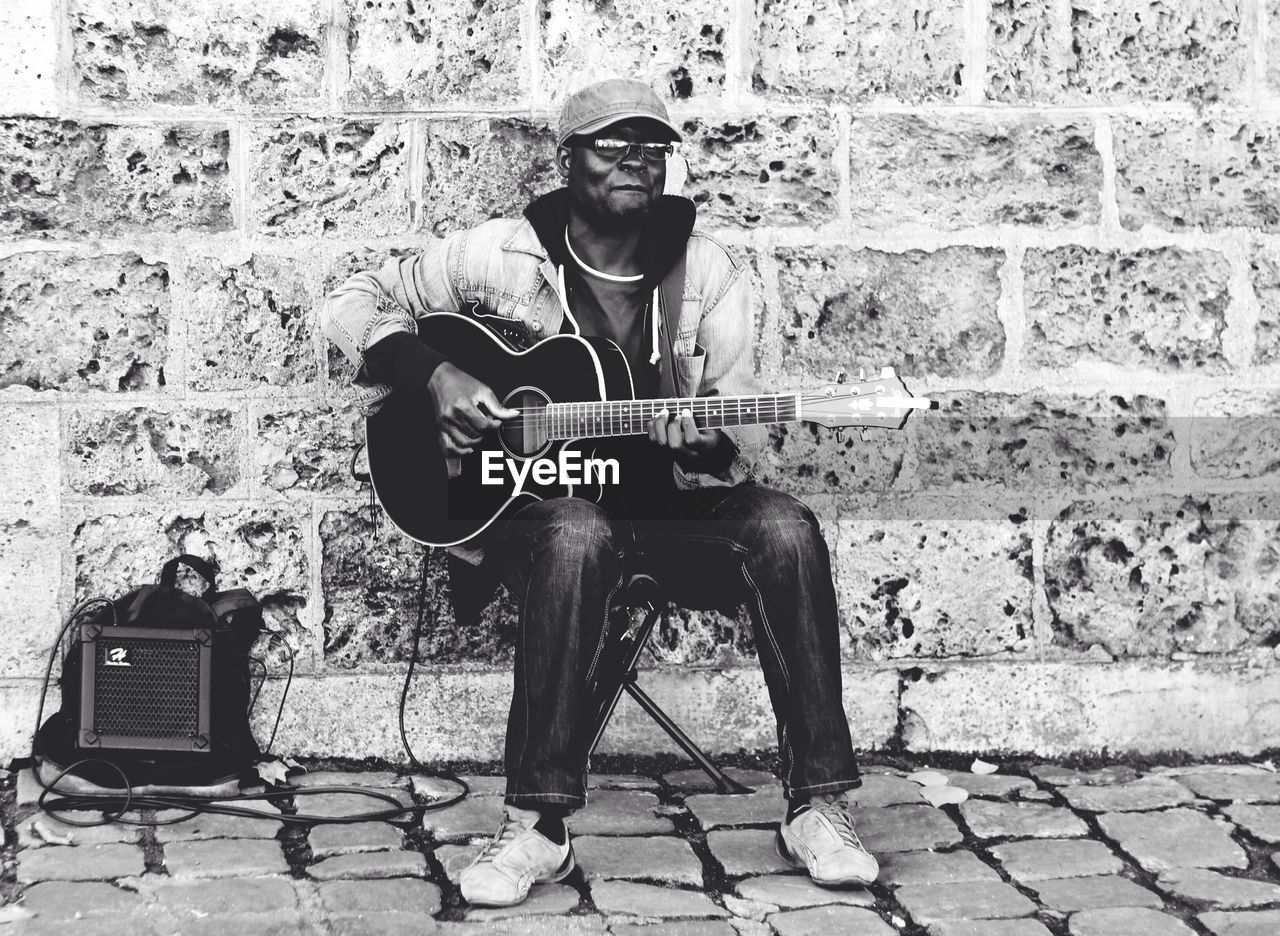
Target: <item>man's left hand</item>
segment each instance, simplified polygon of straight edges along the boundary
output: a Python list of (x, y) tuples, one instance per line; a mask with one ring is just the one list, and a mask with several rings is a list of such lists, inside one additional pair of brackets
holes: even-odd
[(720, 444), (723, 434), (720, 429), (699, 429), (690, 410), (684, 409), (675, 414), (664, 408), (649, 422), (648, 433), (650, 440), (671, 450), (682, 465), (687, 465), (707, 455)]

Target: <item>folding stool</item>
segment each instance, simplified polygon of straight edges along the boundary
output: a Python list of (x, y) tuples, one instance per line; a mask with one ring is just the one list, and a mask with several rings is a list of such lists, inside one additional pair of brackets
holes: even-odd
[(590, 751), (594, 752), (623, 692), (629, 694), (642, 708), (697, 764), (712, 780), (720, 794), (752, 793), (752, 789), (727, 776), (652, 699), (637, 683), (638, 661), (661, 614), (661, 589), (654, 577), (642, 571), (633, 571), (617, 595), (609, 616), (609, 642), (600, 664), (593, 699), (595, 715), (593, 738)]

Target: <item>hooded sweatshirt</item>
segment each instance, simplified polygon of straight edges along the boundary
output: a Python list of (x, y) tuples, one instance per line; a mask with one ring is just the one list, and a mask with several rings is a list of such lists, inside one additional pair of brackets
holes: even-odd
[(656, 347), (658, 310), (654, 291), (684, 252), (695, 221), (695, 208), (689, 199), (663, 195), (646, 217), (639, 241), (641, 280), (634, 283), (615, 283), (592, 275), (574, 259), (566, 240), (569, 211), (568, 189), (560, 189), (536, 199), (524, 212), (555, 267), (562, 271), (568, 311), (564, 331), (573, 331), (575, 323), (583, 335), (612, 339), (621, 347), (630, 365), (637, 398), (657, 395), (657, 373), (650, 360)]

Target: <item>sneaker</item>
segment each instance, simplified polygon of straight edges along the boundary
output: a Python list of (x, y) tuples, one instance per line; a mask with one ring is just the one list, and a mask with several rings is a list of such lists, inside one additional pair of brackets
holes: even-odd
[(504, 807), (503, 821), (492, 841), (460, 875), (459, 883), (463, 897), (473, 906), (506, 907), (521, 903), (527, 896), (533, 884), (560, 881), (573, 871), (575, 863), (572, 847), (567, 838), (565, 844), (557, 845), (533, 827), (539, 818), (539, 812), (508, 806)]
[(781, 824), (775, 840), (775, 848), (780, 857), (793, 867), (806, 869), (814, 883), (829, 886), (852, 885), (869, 885), (876, 880), (879, 869), (876, 859), (867, 852), (857, 836), (847, 799), (828, 802), (819, 797), (813, 797), (809, 805), (802, 808), (790, 821)]

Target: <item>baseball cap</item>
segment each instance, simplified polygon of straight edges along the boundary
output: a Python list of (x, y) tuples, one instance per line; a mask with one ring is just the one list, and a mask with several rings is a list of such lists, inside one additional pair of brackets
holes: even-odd
[(613, 78), (594, 83), (572, 94), (563, 105), (558, 126), (557, 145), (562, 145), (571, 136), (592, 133), (619, 121), (631, 118), (643, 118), (654, 121), (666, 129), (671, 140), (678, 142), (682, 140), (682, 136), (670, 119), (665, 106), (654, 91), (647, 84), (631, 79)]

